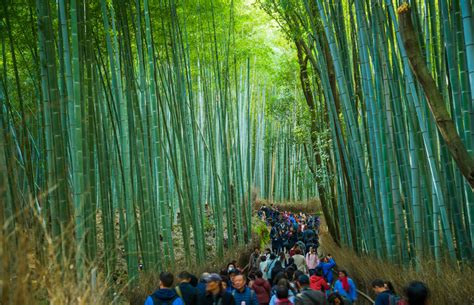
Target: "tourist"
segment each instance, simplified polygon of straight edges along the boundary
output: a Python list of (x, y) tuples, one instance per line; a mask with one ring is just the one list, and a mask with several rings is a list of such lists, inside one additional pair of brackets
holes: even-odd
[(327, 282), (331, 285), (334, 279), (332, 270), (333, 268), (336, 264), (334, 260), (330, 254), (329, 254), (325, 257), (324, 257), (322, 261), (318, 264), (317, 269), (321, 269), (323, 273), (323, 275)]
[(418, 281), (412, 281), (405, 289), (405, 294), (407, 299), (407, 303), (410, 305), (427, 305), (430, 296), (430, 292), (428, 287), (427, 286), (427, 285), (422, 282)]
[(212, 273), (207, 276), (205, 280), (206, 282), (206, 293), (200, 297), (199, 305), (236, 305), (235, 301), (231, 293), (224, 290), (222, 286), (222, 278), (217, 273)]
[(352, 279), (348, 277), (347, 271), (343, 270), (342, 270), (338, 272), (339, 276), (339, 277), (334, 286), (334, 291), (338, 293), (343, 297), (348, 300), (350, 304), (354, 303), (357, 299), (357, 294), (356, 287)]
[(337, 293), (333, 293), (328, 296), (328, 304), (331, 305), (346, 305), (346, 302), (344, 302), (344, 298), (340, 295)]
[(277, 286), (276, 293), (276, 300), (275, 304), (278, 305), (293, 305), (294, 303), (290, 301), (288, 297), (289, 297), (288, 290), (285, 286)]
[(306, 255), (305, 260), (306, 258), (306, 264), (309, 270), (317, 269), (316, 268), (319, 263), (319, 260), (318, 255), (316, 252), (316, 251), (315, 247), (311, 247), (310, 246), (309, 251)]
[(291, 303), (294, 303), (294, 299), (296, 294), (296, 292), (289, 281), (285, 278), (283, 278), (278, 281), (278, 283), (274, 286), (273, 290), (272, 288), (273, 293), (272, 297), (271, 297), (269, 305), (276, 305), (278, 300), (278, 291), (279, 287), (284, 287), (284, 289), (286, 289), (288, 293), (287, 297)]
[(266, 273), (265, 269), (266, 271), (267, 261), (267, 257), (265, 256), (261, 256), (260, 259), (259, 269), (263, 274), (263, 278), (266, 280), (268, 280), (267, 276), (266, 278)]
[(244, 275), (240, 274), (239, 274), (234, 277), (233, 281), (233, 285), (234, 289), (232, 293), (233, 296), (235, 300), (236, 304), (242, 304), (242, 302), (245, 302), (245, 305), (258, 305), (258, 301), (257, 296), (254, 290), (250, 289), (246, 284), (246, 279)]
[(295, 249), (295, 253), (292, 257), (297, 268), (297, 270), (299, 270), (303, 272), (307, 272), (307, 267), (305, 257), (300, 253), (302, 253), (300, 248)]
[(209, 273), (205, 272), (201, 275), (198, 285), (197, 283), (197, 288), (199, 291), (200, 295), (204, 295), (206, 292), (206, 279), (209, 275)]
[(199, 290), (191, 285), (190, 283), (191, 279), (191, 274), (186, 271), (182, 271), (178, 276), (178, 278), (180, 282), (175, 288), (175, 290), (179, 297), (183, 300), (184, 304), (189, 305), (197, 305), (199, 297)]
[(249, 287), (254, 290), (257, 295), (257, 300), (258, 298), (259, 305), (268, 305), (270, 301), (271, 286), (267, 280), (263, 279), (263, 274), (260, 270), (255, 273), (256, 278), (252, 285)]
[(145, 305), (156, 305), (165, 303), (173, 305), (184, 305), (183, 301), (172, 287), (174, 281), (174, 277), (172, 273), (166, 272), (161, 272), (159, 279), (159, 289), (155, 291), (152, 295), (148, 296), (145, 302)]
[(315, 270), (310, 271), (310, 288), (314, 290), (323, 292), (331, 290), (323, 275), (321, 269), (317, 269)]
[(269, 278), (269, 282), (272, 284), (276, 276), (280, 273), (284, 273), (284, 269), (281, 264), (281, 262), (280, 260), (276, 260), (275, 265), (272, 269), (271, 273), (271, 277)]
[(279, 252), (278, 257), (279, 261), (280, 261), (283, 268), (286, 268), (286, 254), (283, 252)]
[(275, 254), (273, 253), (271, 253), (269, 260), (268, 260), (264, 271), (266, 275), (266, 279), (271, 279), (271, 274), (272, 270), (275, 265), (277, 261), (277, 258)]
[(254, 250), (250, 256), (249, 261), (249, 269), (259, 268), (258, 267), (257, 262), (260, 256), (260, 249), (259, 247), (255, 247)]
[(296, 295), (295, 300), (295, 305), (326, 305), (327, 303), (326, 299), (324, 294), (319, 291), (314, 291), (309, 287), (310, 281), (307, 275), (300, 275), (297, 280), (296, 283), (300, 292)]
[(390, 297), (392, 294), (390, 290), (388, 288), (383, 280), (379, 279), (376, 279), (371, 282), (372, 289), (376, 295), (375, 304), (373, 305), (393, 305), (391, 304), (390, 303)]

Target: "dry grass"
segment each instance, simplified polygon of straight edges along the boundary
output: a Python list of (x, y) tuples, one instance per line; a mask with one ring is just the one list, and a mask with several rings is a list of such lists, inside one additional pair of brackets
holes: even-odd
[(102, 274), (96, 269), (90, 269), (85, 271), (84, 279), (80, 281), (77, 280), (73, 262), (69, 259), (59, 260), (57, 255), (59, 251), (58, 245), (45, 235), (41, 235), (43, 242), (41, 247), (35, 247), (36, 241), (33, 237), (39, 235), (31, 230), (17, 230), (15, 235), (4, 236), (0, 234), (1, 262), (2, 266), (0, 274), (0, 304), (103, 304), (107, 303), (109, 288), (103, 278)]
[(430, 289), (432, 294), (430, 305), (465, 304), (474, 304), (474, 283), (473, 285), (474, 273), (472, 267), (466, 266), (461, 271), (454, 267), (446, 265), (442, 265), (439, 273), (437, 273), (434, 262), (423, 262), (418, 271), (413, 268), (404, 269), (394, 264), (386, 262), (367, 256), (357, 256), (355, 252), (351, 249), (338, 247), (328, 233), (321, 234), (321, 253), (333, 255), (337, 264), (337, 269), (342, 269), (347, 270), (350, 276), (355, 280), (359, 290), (366, 292), (373, 297), (375, 297), (370, 288), (370, 284), (373, 279), (379, 278), (391, 281), (394, 285), (397, 292), (403, 295), (403, 289), (410, 281), (419, 280), (426, 283)]

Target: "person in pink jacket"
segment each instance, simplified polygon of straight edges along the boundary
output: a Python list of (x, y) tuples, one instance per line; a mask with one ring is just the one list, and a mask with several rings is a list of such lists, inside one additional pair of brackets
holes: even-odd
[(319, 263), (319, 260), (318, 255), (314, 247), (310, 247), (310, 251), (306, 254), (306, 263), (309, 270), (316, 269), (316, 267)]

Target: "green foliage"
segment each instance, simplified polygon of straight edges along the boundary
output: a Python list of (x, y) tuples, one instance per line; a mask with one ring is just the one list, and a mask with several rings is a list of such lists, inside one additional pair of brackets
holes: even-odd
[(269, 244), (270, 240), (270, 232), (265, 222), (255, 215), (252, 219), (253, 224), (252, 229), (252, 233), (258, 236), (258, 240), (260, 241), (260, 248), (264, 248), (265, 247)]

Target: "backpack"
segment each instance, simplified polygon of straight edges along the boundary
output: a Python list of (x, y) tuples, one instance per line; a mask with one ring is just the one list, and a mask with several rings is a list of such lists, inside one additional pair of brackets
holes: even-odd
[(183, 305), (186, 305), (185, 301), (184, 303), (184, 298), (183, 298), (181, 290), (179, 286), (176, 286), (175, 289), (176, 292), (179, 297), (181, 298)]
[(179, 298), (179, 296), (177, 295), (170, 300), (166, 302), (163, 301), (156, 297), (155, 294), (151, 295), (151, 296), (153, 300), (153, 304), (156, 305), (171, 305), (173, 304), (175, 300)]
[(389, 296), (389, 305), (408, 305), (407, 301), (399, 296), (390, 294), (392, 295)]

